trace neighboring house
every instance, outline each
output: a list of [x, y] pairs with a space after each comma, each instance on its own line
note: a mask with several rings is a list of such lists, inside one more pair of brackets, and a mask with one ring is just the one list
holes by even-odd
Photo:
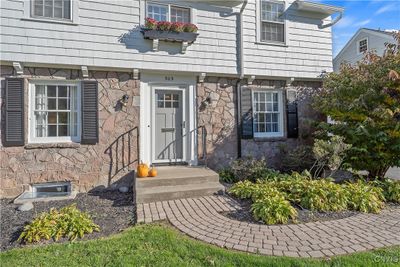
[[391, 43], [396, 44], [396, 42], [393, 35], [393, 31], [387, 31], [364, 28], [360, 28], [348, 42], [334, 59], [333, 62], [334, 71], [338, 72], [342, 63], [347, 63], [354, 64], [362, 60], [365, 53], [369, 51], [375, 51], [378, 55], [382, 56], [385, 50], [385, 43]]
[[[71, 182], [77, 191], [86, 191], [99, 186], [111, 186], [129, 178], [129, 170], [141, 161], [151, 164], [182, 164], [197, 165], [205, 164], [214, 169], [221, 168], [237, 157], [249, 155], [257, 157], [265, 156], [269, 164], [278, 166], [281, 158], [280, 146], [292, 149], [308, 140], [310, 127], [307, 120], [316, 116], [305, 99], [297, 100], [296, 95], [300, 89], [311, 90], [321, 85], [321, 73], [332, 71], [332, 35], [330, 26], [338, 20], [331, 20], [331, 14], [343, 12], [342, 8], [302, 1], [240, 1], [170, 1], [118, 0], [101, 1], [91, 0], [2, 0], [0, 34], [2, 93], [0, 164], [1, 197], [16, 196], [30, 185], [48, 182]], [[174, 42], [165, 41], [167, 33], [158, 33], [145, 39], [141, 29], [146, 17], [175, 22], [194, 23], [198, 28], [198, 36], [194, 42], [174, 35]]]

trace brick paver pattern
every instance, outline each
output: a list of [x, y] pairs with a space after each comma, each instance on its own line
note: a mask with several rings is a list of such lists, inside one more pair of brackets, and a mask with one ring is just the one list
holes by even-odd
[[168, 220], [171, 224], [184, 233], [196, 239], [225, 248], [268, 255], [282, 255], [294, 257], [311, 257], [316, 258], [340, 255], [400, 244], [400, 207], [388, 209], [379, 214], [360, 214], [347, 218], [329, 221], [284, 225], [264, 225], [234, 220], [223, 215], [220, 213], [233, 211], [241, 209], [240, 204], [228, 196], [211, 196], [207, 197], [158, 202], [146, 204], [139, 204], [137, 208], [137, 217], [138, 223], [149, 223], [161, 220]]

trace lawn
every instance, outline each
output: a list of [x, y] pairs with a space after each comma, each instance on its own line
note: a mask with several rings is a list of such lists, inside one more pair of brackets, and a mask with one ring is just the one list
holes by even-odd
[[10, 266], [353, 266], [400, 266], [400, 247], [394, 247], [376, 251], [356, 254], [350, 256], [336, 257], [329, 260], [301, 259], [282, 257], [273, 257], [249, 254], [231, 251], [202, 243], [188, 238], [171, 227], [161, 224], [154, 224], [150, 225], [142, 225], [131, 228], [121, 233], [108, 238], [72, 243], [32, 247], [7, 251], [0, 254], [1, 267]]

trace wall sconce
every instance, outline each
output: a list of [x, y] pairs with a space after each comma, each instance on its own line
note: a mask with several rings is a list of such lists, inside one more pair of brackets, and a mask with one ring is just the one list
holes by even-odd
[[202, 101], [200, 107], [200, 111], [202, 111], [206, 109], [211, 103], [211, 97], [208, 96], [205, 100]]
[[120, 103], [125, 107], [126, 107], [129, 99], [129, 97], [126, 93], [120, 100]]

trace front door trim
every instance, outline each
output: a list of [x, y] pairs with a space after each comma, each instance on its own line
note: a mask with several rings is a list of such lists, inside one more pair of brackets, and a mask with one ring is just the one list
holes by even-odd
[[196, 74], [192, 73], [170, 73], [163, 71], [141, 71], [140, 90], [140, 96], [137, 103], [140, 107], [140, 114], [139, 118], [140, 122], [139, 155], [138, 162], [143, 162], [149, 164], [153, 164], [152, 159], [152, 111], [152, 87], [161, 87], [165, 86], [176, 87], [182, 87], [187, 88], [186, 92], [186, 134], [188, 135], [187, 146], [185, 152], [186, 158], [183, 160], [190, 166], [196, 166], [198, 163], [197, 148], [198, 144], [197, 117], [197, 99], [196, 95], [197, 81]]
[[[152, 163], [175, 163], [173, 164], [180, 163], [186, 163], [187, 136], [186, 132], [187, 111], [186, 113], [187, 107], [187, 101], [186, 96], [187, 86], [159, 85], [153, 85], [151, 91], [151, 148], [152, 154], [151, 152], [151, 157]], [[182, 145], [183, 153], [181, 159], [174, 159], [172, 162], [170, 159], [162, 160], [157, 160], [156, 157], [155, 145], [156, 141], [156, 125], [155, 127], [156, 120], [155, 116], [156, 112], [156, 106], [155, 108], [156, 98], [156, 91], [180, 91], [182, 94], [182, 124], [186, 124], [184, 126], [182, 137]]]

